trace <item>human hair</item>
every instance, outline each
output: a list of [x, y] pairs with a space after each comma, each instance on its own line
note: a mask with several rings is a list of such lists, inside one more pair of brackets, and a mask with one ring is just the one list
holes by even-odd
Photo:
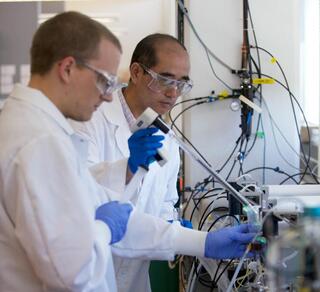
[[133, 53], [131, 60], [130, 65], [136, 62], [140, 63], [150, 68], [156, 65], [158, 60], [157, 59], [157, 49], [165, 43], [172, 42], [181, 46], [185, 50], [186, 50], [185, 46], [177, 39], [173, 36], [166, 34], [156, 33], [147, 36], [140, 41], [137, 45]]
[[122, 53], [121, 45], [116, 36], [108, 29], [103, 25], [87, 16], [78, 12], [71, 11], [61, 13], [49, 19], [40, 25], [33, 38], [32, 45], [30, 50], [31, 60], [31, 74], [38, 74], [43, 75], [50, 71], [55, 62], [69, 56], [73, 56], [77, 60], [85, 61], [89, 59], [97, 56], [100, 41], [104, 38], [113, 43]]

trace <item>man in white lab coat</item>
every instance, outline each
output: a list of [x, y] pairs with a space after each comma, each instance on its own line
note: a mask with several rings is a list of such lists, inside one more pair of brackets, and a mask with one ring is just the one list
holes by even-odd
[[[158, 113], [163, 114], [172, 108], [181, 92], [177, 87], [176, 83], [170, 84], [169, 81], [185, 83], [189, 91], [192, 86], [188, 76], [190, 67], [188, 54], [185, 48], [173, 36], [162, 34], [150, 35], [139, 42], [133, 54], [130, 67], [131, 78], [128, 86], [120, 89], [113, 94], [113, 103], [103, 103], [94, 114], [90, 121], [83, 123], [72, 123], [77, 133], [89, 141], [89, 152], [88, 161], [91, 166], [104, 161], [115, 162], [124, 158], [128, 158], [133, 150], [128, 147], [128, 140], [132, 133], [130, 129], [139, 115], [149, 106]], [[174, 206], [178, 198], [176, 185], [180, 162], [178, 145], [168, 138], [161, 142], [169, 155], [168, 162], [162, 167], [156, 163], [150, 164], [138, 194], [131, 199], [136, 207], [146, 213], [161, 217], [167, 220], [173, 220]], [[152, 70], [156, 74], [160, 74], [167, 79], [160, 81], [169, 84], [161, 91], [157, 91], [149, 84], [159, 82], [147, 73]], [[132, 153], [131, 158], [136, 153]]]
[[77, 136], [67, 122], [67, 118], [83, 121], [89, 120], [94, 112], [103, 101], [111, 100], [111, 94], [117, 87], [116, 75], [121, 53], [121, 46], [116, 37], [102, 25], [84, 15], [74, 12], [64, 12], [41, 24], [34, 36], [31, 49], [31, 78], [28, 86], [16, 85], [6, 102], [0, 116], [0, 291], [20, 292], [61, 291], [78, 291], [113, 292], [117, 291], [111, 252], [122, 257], [134, 257], [160, 259], [172, 259], [176, 253], [213, 258], [227, 258], [240, 257], [255, 234], [250, 233], [247, 224], [210, 233], [191, 230], [140, 212], [129, 205], [111, 201], [120, 197], [118, 190], [125, 189], [126, 160], [116, 165], [118, 178], [108, 190], [95, 182], [86, 165], [87, 142]]
[[[165, 114], [171, 109], [180, 95], [188, 93], [192, 86], [189, 76], [190, 66], [188, 54], [185, 47], [175, 38], [169, 35], [157, 33], [147, 36], [138, 43], [133, 53], [130, 65], [130, 80], [128, 86], [121, 88], [113, 94], [113, 103], [104, 103], [93, 116], [90, 121], [83, 123], [72, 123], [77, 133], [89, 141], [89, 162], [91, 166], [104, 161], [115, 162], [121, 159], [130, 157], [129, 160], [136, 155], [134, 147], [135, 137], [130, 137], [132, 134], [131, 129], [136, 120], [146, 108], [150, 107], [159, 114]], [[130, 199], [137, 209], [143, 212], [169, 220], [175, 219], [174, 206], [178, 199], [176, 184], [180, 164], [179, 149], [175, 142], [166, 137], [162, 144], [169, 156], [168, 162], [162, 167], [157, 163], [149, 164], [147, 174], [143, 177], [143, 182], [137, 193]], [[149, 262], [136, 259], [120, 259], [115, 256], [115, 267], [118, 287], [120, 292], [146, 292], [151, 290], [148, 276]], [[136, 167], [134, 166], [129, 168], [134, 172]], [[141, 140], [146, 136], [140, 136]]]

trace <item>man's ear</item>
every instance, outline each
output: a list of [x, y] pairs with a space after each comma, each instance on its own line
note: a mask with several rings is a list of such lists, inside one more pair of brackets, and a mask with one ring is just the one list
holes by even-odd
[[76, 66], [76, 62], [73, 56], [68, 56], [58, 62], [58, 68], [59, 76], [64, 82], [69, 83], [71, 75]]
[[136, 62], [135, 62], [131, 64], [130, 69], [130, 74], [131, 80], [135, 85], [137, 82], [141, 77], [144, 73], [143, 68]]

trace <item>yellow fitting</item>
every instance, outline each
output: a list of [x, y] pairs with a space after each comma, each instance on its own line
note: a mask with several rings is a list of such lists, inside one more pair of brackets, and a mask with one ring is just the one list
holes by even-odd
[[218, 95], [219, 99], [222, 99], [228, 96], [230, 94], [226, 91], [228, 90], [225, 90], [221, 91]]
[[277, 63], [277, 59], [274, 57], [271, 58], [271, 63], [273, 64]]
[[253, 84], [274, 84], [275, 82], [275, 80], [271, 78], [256, 78], [254, 79], [253, 80]]

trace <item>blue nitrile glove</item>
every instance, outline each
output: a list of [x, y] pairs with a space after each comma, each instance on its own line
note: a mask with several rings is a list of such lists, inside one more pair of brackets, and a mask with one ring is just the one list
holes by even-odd
[[[223, 228], [217, 231], [209, 232], [206, 238], [205, 245], [205, 257], [216, 259], [227, 259], [238, 258], [242, 257], [248, 245], [252, 240], [255, 237], [256, 233], [249, 233], [250, 224], [242, 224], [237, 226], [231, 227]], [[252, 257], [254, 256], [254, 252], [249, 252], [247, 256]]]
[[128, 160], [128, 164], [130, 169], [132, 173], [136, 172], [139, 166], [142, 166], [146, 168], [155, 160], [154, 156], [156, 155], [158, 149], [162, 147], [162, 143], [159, 142], [164, 139], [164, 135], [152, 135], [158, 131], [158, 129], [153, 127], [151, 128], [141, 129], [136, 131], [128, 140], [128, 144], [130, 153], [130, 156]]
[[183, 219], [180, 219], [180, 222], [181, 226], [191, 229], [193, 229], [193, 226], [191, 221]]
[[118, 242], [122, 239], [126, 231], [128, 219], [130, 214], [132, 210], [132, 206], [127, 203], [121, 204], [117, 201], [113, 201], [104, 204], [97, 208], [96, 213], [95, 219], [100, 220], [107, 224], [111, 232], [111, 244]]
[[[193, 229], [192, 222], [188, 220], [182, 219], [179, 220], [181, 226], [185, 227], [186, 228]], [[167, 220], [167, 222], [172, 223], [173, 223], [174, 220]]]

